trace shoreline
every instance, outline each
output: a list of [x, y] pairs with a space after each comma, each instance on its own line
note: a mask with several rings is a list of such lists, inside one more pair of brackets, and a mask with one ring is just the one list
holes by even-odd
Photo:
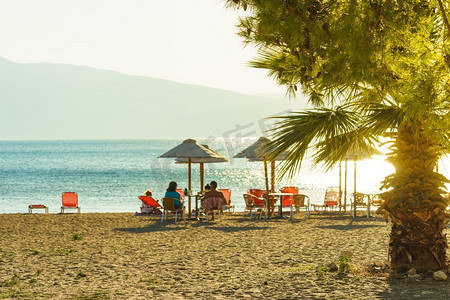
[[[304, 213], [297, 214], [294, 222], [279, 219], [261, 220], [250, 219], [237, 213], [225, 216], [222, 222], [179, 221], [175, 225], [172, 214], [166, 222], [160, 223], [160, 216], [135, 216], [130, 213], [77, 213], [71, 214], [0, 214], [0, 294], [3, 298], [66, 299], [181, 299], [204, 298], [227, 299], [233, 298], [332, 299], [375, 299], [424, 297], [428, 299], [445, 299], [450, 293], [450, 282], [437, 282], [427, 277], [420, 279], [391, 279], [389, 272], [372, 273], [371, 265], [387, 263], [388, 239], [390, 225], [380, 218], [366, 218], [362, 216], [352, 219], [350, 215], [339, 215], [332, 213], [313, 213], [307, 222]], [[339, 276], [335, 273], [317, 274], [316, 267], [334, 261], [342, 251], [352, 251], [351, 272], [344, 276]]]

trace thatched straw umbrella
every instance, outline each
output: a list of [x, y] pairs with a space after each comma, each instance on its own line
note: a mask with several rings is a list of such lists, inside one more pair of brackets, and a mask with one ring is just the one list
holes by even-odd
[[267, 148], [267, 144], [271, 140], [265, 137], [260, 137], [257, 141], [252, 144], [234, 156], [234, 158], [246, 158], [250, 161], [263, 161], [264, 165], [265, 177], [265, 181], [267, 196], [271, 190], [273, 193], [275, 190], [275, 160], [280, 161], [285, 159], [288, 153], [286, 152], [279, 156], [274, 160], [271, 161], [271, 187], [269, 190], [269, 183], [267, 161], [267, 157], [272, 151]]
[[[207, 163], [214, 163], [229, 162], [229, 159], [212, 149], [210, 149], [208, 145], [203, 144], [201, 145], [216, 153], [216, 154], [221, 157], [200, 158], [191, 158], [191, 163], [198, 163], [200, 166], [200, 189], [201, 191], [204, 187], [204, 164]], [[177, 158], [176, 161], [177, 164], [184, 164], [188, 163], [188, 158]]]
[[[191, 183], [191, 165], [195, 160], [204, 159], [216, 159], [221, 160], [226, 158], [217, 152], [211, 149], [207, 146], [199, 144], [196, 140], [191, 139], [187, 139], [177, 146], [160, 156], [160, 158], [173, 158], [180, 159], [183, 163], [185, 159], [188, 166], [188, 183], [189, 197], [188, 208], [189, 218], [191, 215], [191, 192], [192, 188]], [[203, 166], [201, 164], [201, 169]]]

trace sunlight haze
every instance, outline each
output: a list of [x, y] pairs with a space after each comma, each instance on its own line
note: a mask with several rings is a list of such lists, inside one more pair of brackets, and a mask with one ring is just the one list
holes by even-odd
[[192, 84], [236, 91], [249, 94], [279, 93], [283, 95], [284, 89], [276, 85], [272, 79], [268, 78], [266, 70], [257, 70], [247, 67], [247, 63], [257, 52], [251, 46], [245, 47], [236, 35], [237, 12], [224, 9], [224, 0], [136, 0], [132, 1], [114, 0], [103, 1], [97, 0], [62, 1], [58, 0], [27, 1], [23, 0], [8, 1], [0, 0], [0, 56], [12, 61], [22, 63], [47, 62], [81, 65], [102, 69], [114, 70], [126, 74], [147, 76]]

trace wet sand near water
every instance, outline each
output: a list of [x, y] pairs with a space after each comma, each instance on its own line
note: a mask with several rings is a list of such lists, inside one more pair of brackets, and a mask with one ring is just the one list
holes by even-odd
[[[374, 272], [373, 263], [380, 265], [387, 262], [389, 225], [379, 218], [366, 219], [362, 215], [353, 220], [350, 216], [336, 213], [313, 213], [307, 222], [303, 213], [297, 214], [294, 223], [281, 219], [261, 220], [244, 218], [239, 214], [225, 216], [222, 222], [179, 221], [175, 224], [172, 216], [162, 224], [158, 216], [135, 216], [130, 213], [90, 213], [86, 214], [56, 214], [44, 215], [8, 214], [0, 215], [0, 298], [53, 299], [198, 299], [268, 298], [287, 299], [448, 299], [450, 295], [450, 279], [444, 282], [438, 282], [429, 277], [421, 279], [392, 279], [387, 271]], [[350, 251], [353, 255], [350, 264], [351, 272], [340, 276], [335, 272], [317, 272], [315, 267], [335, 261], [341, 251]]]

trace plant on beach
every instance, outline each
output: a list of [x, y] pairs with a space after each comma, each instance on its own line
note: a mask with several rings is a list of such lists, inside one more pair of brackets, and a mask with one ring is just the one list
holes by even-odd
[[314, 163], [330, 168], [351, 153], [358, 153], [363, 156], [370, 154], [381, 140], [391, 142], [389, 160], [395, 168], [395, 173], [384, 179], [383, 186], [386, 190], [382, 195], [384, 202], [378, 211], [392, 221], [389, 248], [391, 268], [399, 273], [414, 268], [419, 271], [445, 269], [447, 265], [446, 257], [447, 239], [443, 232], [449, 216], [445, 211], [449, 200], [443, 197], [448, 180], [436, 170], [439, 157], [450, 150], [450, 41], [449, 4], [440, 0], [398, 0], [345, 0], [341, 1], [325, 0], [226, 0], [229, 7], [246, 10], [239, 20], [239, 35], [247, 42], [258, 46], [260, 56], [251, 62], [251, 66], [268, 70], [278, 83], [287, 86], [289, 94], [295, 94], [299, 86], [308, 97], [313, 108], [282, 117], [272, 131], [273, 140], [267, 147], [274, 150], [269, 155], [271, 160], [288, 149], [289, 153], [279, 173], [293, 175], [298, 171], [305, 156], [311, 152]]
[[338, 268], [338, 274], [346, 273], [350, 271], [350, 259], [347, 255], [343, 254], [338, 258], [337, 264]]
[[316, 271], [317, 271], [317, 274], [319, 278], [324, 278], [326, 274], [328, 274], [330, 272], [330, 268], [326, 266], [322, 266], [318, 267]]
[[11, 279], [0, 282], [0, 287], [10, 287], [16, 285], [20, 283], [20, 278], [15, 272], [11, 278]]
[[72, 239], [76, 241], [77, 240], [81, 240], [84, 238], [79, 234], [73, 234]]
[[84, 272], [80, 271], [80, 273], [79, 271], [75, 277], [76, 280], [78, 280], [87, 276], [86, 275]]

